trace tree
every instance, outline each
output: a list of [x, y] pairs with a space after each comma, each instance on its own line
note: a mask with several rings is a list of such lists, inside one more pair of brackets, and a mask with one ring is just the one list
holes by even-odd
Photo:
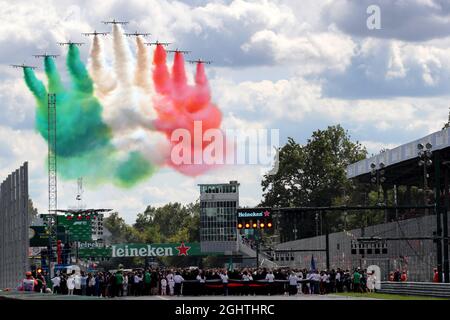
[[111, 232], [111, 243], [119, 243], [123, 242], [132, 243], [138, 243], [143, 241], [142, 236], [139, 231], [130, 226], [125, 222], [123, 218], [120, 217], [118, 212], [113, 212], [110, 216], [104, 219], [104, 224], [105, 228]]
[[[265, 175], [262, 182], [263, 196], [261, 206], [276, 207], [322, 206], [332, 206], [338, 201], [344, 202], [353, 197], [355, 186], [353, 182], [346, 177], [346, 167], [350, 164], [366, 158], [367, 150], [358, 142], [352, 142], [348, 132], [339, 125], [330, 126], [325, 130], [318, 130], [314, 132], [305, 145], [300, 145], [291, 138], [279, 151], [279, 168], [277, 173], [273, 175]], [[334, 226], [341, 224], [340, 218], [336, 218], [332, 215], [327, 219], [332, 231]], [[284, 221], [284, 228], [292, 228], [291, 221]], [[305, 217], [311, 225], [315, 214], [309, 214], [309, 218]]]
[[30, 197], [28, 200], [28, 213], [30, 217], [30, 219], [32, 219], [38, 216], [38, 211], [34, 206], [33, 202]]
[[[184, 205], [177, 203], [170, 203], [157, 208], [148, 205], [144, 212], [138, 214], [135, 223], [131, 226], [124, 221], [116, 211], [108, 217], [104, 221], [105, 228], [109, 230], [112, 234], [111, 239], [111, 243], [164, 243], [199, 242], [200, 238], [200, 204], [197, 202]], [[198, 257], [164, 257], [160, 260], [168, 265], [175, 266], [185, 266], [196, 265], [200, 258]], [[131, 266], [144, 265], [143, 258], [115, 258], [112, 265], [122, 263], [126, 266]]]

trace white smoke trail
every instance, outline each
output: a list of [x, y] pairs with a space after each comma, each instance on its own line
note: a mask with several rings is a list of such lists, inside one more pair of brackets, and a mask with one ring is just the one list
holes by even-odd
[[137, 36], [136, 40], [137, 50], [137, 57], [135, 77], [135, 84], [141, 87], [145, 90], [151, 90], [150, 81], [150, 68], [148, 52], [146, 47], [144, 41], [141, 36]]
[[103, 49], [99, 39], [97, 35], [95, 35], [94, 38], [90, 55], [89, 64], [89, 69], [95, 84], [95, 90], [96, 94], [100, 99], [109, 93], [115, 88], [117, 84], [115, 80], [111, 75], [110, 70], [107, 69], [105, 65]]
[[125, 86], [131, 86], [131, 57], [131, 53], [129, 47], [122, 29], [120, 25], [113, 25], [113, 38], [114, 60], [114, 66], [118, 80]]
[[[149, 58], [146, 47], [141, 38], [137, 37], [137, 57], [135, 65], [128, 42], [120, 26], [114, 24], [113, 31], [113, 49], [114, 57], [113, 68], [115, 75], [116, 88], [103, 95], [98, 95], [104, 107], [103, 116], [106, 123], [111, 127], [113, 135], [113, 144], [125, 154], [131, 151], [138, 151], [154, 164], [162, 166], [169, 151], [167, 140], [163, 134], [154, 130], [152, 123], [156, 116], [153, 106], [153, 100], [154, 90], [151, 82]], [[106, 74], [104, 65], [95, 43], [92, 49], [92, 75], [97, 86], [99, 82], [109, 80], [98, 75]], [[135, 69], [134, 80], [131, 72]]]

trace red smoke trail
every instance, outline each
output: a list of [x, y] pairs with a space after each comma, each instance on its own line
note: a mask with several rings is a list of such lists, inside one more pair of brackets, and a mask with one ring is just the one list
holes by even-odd
[[170, 87], [169, 89], [170, 81], [170, 77], [166, 63], [166, 57], [167, 55], [162, 45], [157, 45], [154, 52], [153, 63], [155, 67], [153, 73], [153, 79], [157, 93], [164, 95], [170, 94]]
[[[205, 72], [203, 63], [198, 63], [195, 78], [195, 85], [188, 85], [187, 80], [183, 55], [180, 51], [175, 53], [174, 61], [171, 74], [170, 75], [166, 63], [166, 53], [162, 45], [157, 45], [154, 54], [153, 64], [154, 62], [153, 78], [156, 90], [159, 95], [155, 99], [155, 109], [158, 116], [154, 123], [154, 127], [158, 130], [164, 132], [169, 140], [174, 130], [182, 128], [188, 130], [191, 136], [191, 155], [194, 160], [194, 153], [200, 154], [211, 142], [202, 142], [200, 146], [194, 145], [194, 121], [201, 121], [203, 134], [207, 129], [220, 129], [222, 117], [221, 113], [217, 106], [211, 103], [211, 96], [207, 78]], [[211, 165], [201, 164], [188, 164], [176, 165], [170, 159], [167, 163], [177, 170], [185, 174], [194, 176], [202, 173], [211, 167]], [[176, 145], [179, 142], [173, 142], [172, 146]]]

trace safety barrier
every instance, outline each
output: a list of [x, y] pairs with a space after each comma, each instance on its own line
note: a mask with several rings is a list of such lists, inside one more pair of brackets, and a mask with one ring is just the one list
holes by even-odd
[[[271, 283], [266, 280], [254, 280], [248, 281], [229, 279], [226, 285], [229, 294], [241, 294], [246, 293], [257, 294], [261, 294], [265, 295], [270, 292], [274, 294], [283, 294], [287, 289], [289, 284], [289, 280], [275, 280]], [[204, 293], [205, 288], [208, 294], [223, 294], [224, 286], [221, 279], [212, 279], [210, 280], [206, 280], [204, 284], [202, 284], [197, 280], [187, 280], [183, 281], [183, 295], [195, 295]], [[309, 280], [298, 280], [298, 283], [309, 283]]]
[[444, 283], [422, 282], [392, 282], [382, 281], [380, 289], [376, 290], [376, 292], [383, 293], [424, 296], [441, 297], [450, 298], [450, 283]]

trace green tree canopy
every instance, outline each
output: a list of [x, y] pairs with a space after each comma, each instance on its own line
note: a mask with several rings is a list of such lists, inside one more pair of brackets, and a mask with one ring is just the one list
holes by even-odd
[[[303, 146], [290, 137], [287, 142], [279, 151], [279, 168], [275, 175], [265, 175], [262, 181], [263, 199], [260, 206], [279, 207], [322, 206], [334, 205], [338, 202], [343, 205], [349, 198], [354, 197], [355, 184], [346, 177], [346, 167], [350, 164], [366, 158], [367, 150], [358, 142], [353, 142], [347, 131], [339, 125], [330, 126], [325, 130], [316, 130]], [[337, 217], [331, 224], [335, 226], [340, 225]], [[314, 219], [312, 214], [310, 219]]]

